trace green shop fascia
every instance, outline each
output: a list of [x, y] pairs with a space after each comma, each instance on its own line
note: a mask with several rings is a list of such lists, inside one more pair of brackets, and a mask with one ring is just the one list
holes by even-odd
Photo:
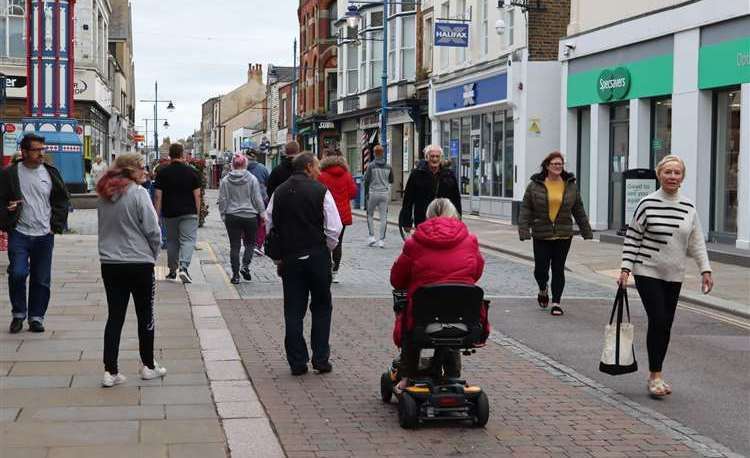
[[671, 94], [673, 87], [673, 55], [669, 54], [621, 64], [612, 68], [599, 68], [569, 75], [567, 83], [567, 107], [571, 108], [602, 103], [609, 103], [641, 98], [662, 96]]
[[745, 83], [750, 83], [750, 36], [711, 45], [702, 46], [699, 51], [699, 89], [707, 89], [735, 85]]

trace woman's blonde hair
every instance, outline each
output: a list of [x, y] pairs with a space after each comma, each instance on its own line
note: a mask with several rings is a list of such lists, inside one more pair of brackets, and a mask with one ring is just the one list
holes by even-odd
[[116, 170], [120, 176], [136, 181], [138, 172], [142, 170], [145, 164], [143, 156], [141, 154], [133, 153], [126, 153], [116, 157], [114, 164], [112, 165], [112, 169]]
[[686, 175], [686, 167], [684, 162], [678, 155], [671, 154], [664, 157], [660, 160], [656, 166], [656, 170], [657, 178], [661, 175], [661, 172], [667, 164], [671, 162], [675, 162], [679, 163], [682, 169], [683, 175], [683, 179]]
[[449, 199], [445, 198], [437, 198], [430, 203], [427, 208], [426, 213], [426, 218], [443, 217], [459, 218], [458, 212], [455, 207]]

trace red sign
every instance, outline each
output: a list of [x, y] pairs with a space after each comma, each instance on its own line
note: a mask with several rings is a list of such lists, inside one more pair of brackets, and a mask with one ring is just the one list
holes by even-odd
[[13, 124], [4, 124], [4, 129], [6, 133], [12, 133], [16, 131], [16, 126]]
[[83, 127], [79, 126], [76, 126], [75, 131], [77, 135], [79, 135], [83, 134]]
[[145, 137], [144, 135], [136, 134], [133, 138], [135, 142], [143, 142], [145, 141]]

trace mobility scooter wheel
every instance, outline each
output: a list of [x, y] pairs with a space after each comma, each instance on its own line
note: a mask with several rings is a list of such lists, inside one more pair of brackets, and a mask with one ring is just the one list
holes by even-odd
[[407, 393], [403, 393], [399, 398], [399, 423], [402, 428], [407, 429], [411, 429], [416, 427], [419, 421], [418, 412], [418, 407], [416, 401]]
[[389, 373], [387, 371], [381, 375], [380, 386], [381, 398], [384, 403], [390, 403], [393, 393], [393, 384]]
[[481, 392], [476, 400], [475, 408], [474, 425], [478, 427], [483, 427], [487, 424], [489, 417], [489, 403], [487, 395], [483, 392]]

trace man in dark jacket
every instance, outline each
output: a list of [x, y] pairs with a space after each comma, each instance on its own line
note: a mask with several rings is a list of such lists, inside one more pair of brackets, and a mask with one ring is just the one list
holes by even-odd
[[[54, 234], [61, 234], [67, 224], [69, 197], [62, 177], [58, 170], [45, 162], [45, 147], [44, 138], [28, 133], [21, 141], [21, 161], [0, 172], [0, 229], [9, 233], [8, 249], [9, 263], [9, 293], [12, 309], [11, 334], [20, 332], [28, 315], [29, 330], [33, 332], [45, 332], [43, 324], [50, 298], [52, 255], [54, 244]], [[30, 274], [29, 296], [27, 302], [26, 281]]]
[[333, 197], [323, 184], [317, 181], [320, 171], [318, 160], [311, 152], [299, 154], [293, 161], [293, 175], [275, 191], [267, 209], [269, 233], [273, 227], [277, 233], [281, 250], [281, 259], [276, 261], [283, 285], [285, 329], [285, 348], [292, 375], [299, 376], [308, 372], [309, 353], [303, 334], [303, 321], [309, 304], [312, 316], [311, 344], [313, 369], [323, 373], [331, 371], [329, 338], [332, 310], [332, 304], [330, 288], [332, 279], [330, 251], [339, 244], [339, 235], [343, 226]]
[[270, 198], [276, 189], [288, 179], [293, 174], [292, 160], [299, 154], [300, 146], [295, 140], [286, 144], [285, 149], [285, 155], [281, 158], [281, 162], [272, 171], [267, 183], [267, 193]]
[[418, 225], [426, 219], [425, 214], [428, 206], [435, 198], [448, 198], [460, 214], [462, 213], [461, 200], [458, 184], [454, 173], [449, 166], [442, 161], [443, 153], [442, 148], [438, 145], [429, 145], [425, 150], [426, 162], [421, 162], [411, 173], [407, 182], [404, 194], [402, 207], [399, 217], [400, 225], [408, 232], [414, 226]]

